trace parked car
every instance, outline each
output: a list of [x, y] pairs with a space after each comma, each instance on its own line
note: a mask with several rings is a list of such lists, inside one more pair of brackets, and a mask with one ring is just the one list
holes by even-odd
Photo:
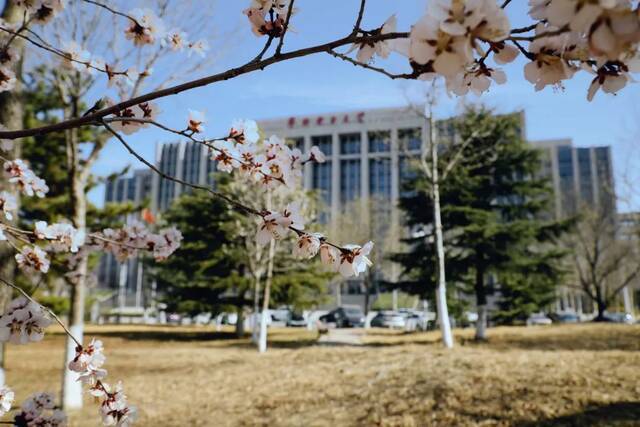
[[550, 318], [551, 316], [553, 322], [562, 323], [578, 323], [580, 322], [580, 318], [577, 314], [571, 313], [559, 313], [554, 315], [550, 315]]
[[371, 321], [371, 326], [374, 327], [393, 328], [400, 329], [404, 329], [407, 321], [408, 315], [407, 313], [402, 313], [391, 311], [380, 311]]
[[365, 317], [361, 308], [357, 306], [342, 306], [333, 310], [327, 314], [320, 317], [320, 321], [326, 324], [335, 324], [335, 326], [339, 328], [352, 327], [360, 327], [364, 326]]
[[604, 315], [605, 321], [609, 322], [618, 323], [631, 324], [635, 323], [634, 317], [629, 313], [621, 312], [616, 313], [607, 313]]
[[306, 327], [307, 325], [307, 320], [303, 314], [301, 313], [291, 312], [289, 317], [286, 323], [286, 326], [291, 327]]
[[549, 317], [542, 313], [537, 313], [539, 314], [531, 314], [527, 320], [527, 326], [549, 325], [553, 323], [551, 319]]

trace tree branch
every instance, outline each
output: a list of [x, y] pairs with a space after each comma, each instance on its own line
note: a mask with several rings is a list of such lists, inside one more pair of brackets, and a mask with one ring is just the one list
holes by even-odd
[[274, 56], [256, 62], [252, 61], [241, 66], [219, 73], [171, 87], [148, 93], [122, 102], [80, 118], [66, 120], [56, 124], [23, 130], [0, 131], [0, 139], [15, 139], [44, 134], [83, 126], [98, 122], [105, 116], [117, 113], [125, 109], [136, 105], [212, 84], [217, 82], [224, 81], [265, 68], [273, 64], [322, 52], [328, 52], [338, 47], [355, 43], [373, 43], [379, 41], [403, 38], [407, 38], [409, 34], [405, 33], [393, 33], [374, 35], [369, 35], [357, 37], [352, 35], [330, 42], [281, 54], [278, 58]]

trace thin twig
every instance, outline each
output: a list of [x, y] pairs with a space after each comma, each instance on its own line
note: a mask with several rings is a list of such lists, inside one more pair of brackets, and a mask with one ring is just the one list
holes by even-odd
[[130, 20], [136, 24], [136, 25], [140, 25], [137, 21], [137, 20], [123, 12], [120, 12], [106, 5], [93, 0], [82, 0], [88, 3], [101, 7], [116, 15], [124, 17]]
[[350, 35], [334, 41], [314, 46], [283, 53], [277, 57], [273, 56], [256, 62], [251, 61], [239, 67], [230, 69], [226, 71], [171, 87], [151, 92], [119, 103], [79, 118], [69, 119], [56, 124], [21, 130], [0, 131], [0, 139], [14, 139], [45, 134], [79, 127], [92, 124], [99, 121], [105, 116], [117, 113], [127, 108], [146, 102], [176, 94], [215, 83], [228, 80], [239, 76], [263, 69], [274, 64], [318, 53], [328, 52], [339, 47], [355, 43], [362, 44], [409, 37], [409, 33], [405, 32], [359, 36]]
[[74, 337], [65, 325], [53, 311], [39, 303], [23, 290], [19, 287], [15, 285], [0, 277], [0, 282], [1, 282], [17, 291], [23, 295], [26, 299], [33, 303], [38, 305], [48, 312], [64, 330], [67, 335], [80, 347], [83, 347], [79, 340]]
[[275, 52], [275, 56], [279, 56], [283, 47], [285, 37], [288, 31], [289, 25], [293, 10], [293, 8], [295, 0], [291, 0], [288, 9], [287, 14], [284, 25], [283, 32], [281, 36]]
[[416, 72], [411, 73], [395, 74], [391, 73], [384, 69], [379, 67], [372, 66], [368, 64], [358, 61], [344, 54], [339, 53], [333, 50], [327, 52], [333, 56], [348, 62], [354, 65], [373, 71], [380, 73], [392, 79], [414, 79], [418, 76]]
[[244, 211], [256, 215], [263, 216], [260, 212], [252, 208], [245, 206], [237, 201], [222, 193], [213, 190], [205, 186], [190, 183], [181, 179], [172, 176], [165, 173], [150, 162], [145, 159], [134, 150], [132, 148], [120, 134], [116, 131], [107, 123], [103, 120], [102, 124], [111, 134], [115, 136], [124, 147], [137, 159], [163, 178], [192, 188], [206, 191], [230, 204], [240, 211]]
[[[215, 191], [208, 187], [190, 183], [176, 177], [166, 174], [134, 150], [119, 133], [114, 130], [108, 123], [104, 122], [102, 124], [110, 133], [116, 137], [119, 141], [129, 152], [133, 156], [148, 167], [154, 172], [164, 179], [198, 190], [206, 191], [212, 195], [223, 200], [231, 205], [237, 210], [243, 213], [248, 214], [255, 215], [263, 218], [271, 212], [267, 210], [259, 211], [253, 208], [246, 206], [223, 193]], [[321, 242], [337, 249], [344, 253], [352, 251], [331, 242], [322, 236]], [[299, 236], [308, 235], [306, 231], [290, 226], [288, 228]]]
[[357, 18], [353, 28], [352, 35], [356, 35], [360, 29], [360, 28], [363, 18], [366, 5], [366, 0], [361, 0], [360, 6]]

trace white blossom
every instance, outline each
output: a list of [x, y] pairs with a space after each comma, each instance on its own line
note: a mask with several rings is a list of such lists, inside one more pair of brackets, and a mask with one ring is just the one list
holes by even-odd
[[[355, 43], [348, 52], [358, 49], [356, 60], [362, 63], [369, 63], [375, 55], [385, 59], [388, 57], [392, 49], [393, 44], [391, 40], [383, 40], [375, 42], [371, 42]], [[378, 32], [382, 35], [396, 32], [397, 23], [397, 19], [395, 15], [393, 15], [387, 19]]]
[[188, 48], [188, 58], [194, 53], [202, 58], [204, 58], [209, 48], [208, 42], [203, 39], [197, 41], [189, 43]]
[[65, 58], [62, 63], [65, 68], [81, 71], [87, 70], [87, 64], [89, 64], [91, 60], [91, 55], [88, 51], [84, 49], [76, 42], [72, 40], [64, 43], [62, 49], [63, 53], [64, 51]]
[[183, 238], [181, 233], [176, 227], [171, 227], [160, 231], [158, 235], [152, 235], [148, 240], [147, 246], [153, 250], [153, 254], [156, 261], [160, 261], [166, 259], [178, 249]]
[[50, 393], [36, 393], [31, 396], [22, 404], [20, 414], [15, 417], [25, 424], [18, 424], [30, 427], [62, 427], [67, 425], [67, 418], [63, 411], [55, 409], [54, 396]]
[[324, 153], [322, 152], [318, 146], [312, 146], [309, 152], [305, 156], [303, 161], [305, 162], [310, 161], [314, 161], [318, 163], [323, 163], [326, 161], [326, 157]]
[[373, 247], [373, 242], [367, 242], [364, 246], [352, 245], [345, 245], [340, 253], [340, 258], [338, 266], [338, 270], [341, 275], [346, 278], [359, 275], [360, 273], [364, 273], [368, 267], [372, 265], [371, 261], [367, 258]]
[[46, 312], [41, 306], [30, 301], [23, 297], [12, 300], [6, 311], [0, 318], [0, 341], [4, 342], [8, 341], [15, 344], [25, 344], [31, 342], [41, 341], [44, 335], [44, 329], [52, 323]]
[[13, 211], [17, 210], [17, 200], [14, 195], [6, 191], [0, 191], [0, 209], [4, 214], [5, 218], [10, 222], [13, 218]]
[[35, 225], [35, 233], [37, 238], [41, 239], [45, 239], [53, 242], [57, 250], [68, 251], [74, 253], [78, 252], [79, 247], [83, 245], [85, 240], [85, 231], [75, 229], [72, 225], [64, 223], [57, 223], [49, 225], [44, 221], [38, 221]]
[[80, 374], [80, 381], [91, 385], [96, 384], [96, 381], [105, 378], [107, 373], [102, 367], [106, 359], [103, 353], [103, 345], [101, 341], [93, 339], [90, 344], [85, 347], [77, 346], [76, 349], [76, 354], [73, 360], [69, 362], [68, 368], [72, 371], [76, 372]]
[[231, 172], [240, 166], [239, 157], [240, 159], [240, 154], [233, 143], [227, 140], [215, 141], [213, 147], [217, 150], [212, 158], [217, 161], [217, 167], [220, 171]]
[[186, 33], [178, 28], [168, 31], [162, 41], [162, 46], [168, 46], [171, 50], [176, 51], [181, 51], [185, 49], [189, 44]]
[[4, 386], [0, 386], [0, 417], [3, 416], [10, 411], [15, 398], [14, 392], [9, 388], [3, 385]]
[[113, 391], [110, 391], [110, 387], [103, 383], [102, 386], [104, 390], [101, 397], [105, 397], [101, 404], [100, 411], [104, 425], [109, 426], [128, 427], [134, 422], [137, 416], [137, 411], [135, 407], [129, 405], [121, 383], [119, 382]]
[[6, 66], [0, 66], [0, 92], [13, 90], [16, 82], [16, 78], [14, 72]]
[[336, 248], [325, 243], [320, 246], [319, 250], [321, 261], [324, 265], [329, 267], [332, 271], [337, 271], [339, 265], [339, 261], [340, 257], [339, 252]]
[[259, 136], [258, 126], [256, 122], [252, 120], [235, 120], [232, 124], [231, 129], [229, 133], [229, 137], [239, 144], [254, 144], [258, 142]]
[[48, 23], [58, 14], [63, 10], [66, 5], [66, 0], [39, 0], [35, 11], [33, 14], [34, 23], [35, 22], [42, 25]]
[[303, 234], [298, 237], [298, 239], [293, 248], [293, 255], [297, 257], [306, 259], [313, 258], [318, 252], [320, 248], [321, 242], [323, 238], [322, 234], [318, 233], [310, 233], [308, 234]]
[[50, 264], [45, 252], [37, 246], [30, 247], [28, 246], [23, 248], [21, 252], [14, 256], [19, 267], [25, 269], [25, 271], [38, 271], [44, 273], [48, 272]]
[[150, 102], [145, 102], [125, 109], [115, 114], [116, 117], [124, 120], [113, 121], [111, 125], [114, 130], [123, 132], [124, 134], [129, 135], [137, 131], [142, 128], [148, 127], [149, 123], [140, 122], [131, 120], [126, 120], [127, 118], [140, 119], [155, 121], [157, 116], [161, 112], [157, 104]]
[[133, 20], [125, 31], [126, 38], [133, 41], [134, 45], [138, 46], [142, 46], [146, 44], [152, 44], [158, 39], [162, 38], [164, 35], [164, 26], [161, 20], [155, 14], [152, 10], [136, 8], [132, 10], [128, 14]]
[[205, 129], [203, 125], [206, 121], [205, 115], [203, 112], [195, 110], [189, 110], [189, 114], [187, 123], [187, 129], [194, 133], [202, 133]]

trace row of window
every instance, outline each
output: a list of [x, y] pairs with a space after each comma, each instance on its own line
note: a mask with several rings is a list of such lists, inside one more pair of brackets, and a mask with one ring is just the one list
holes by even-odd
[[[390, 158], [380, 158], [378, 159], [369, 159], [369, 193], [372, 198], [385, 199], [391, 199], [392, 181], [392, 167]], [[343, 205], [360, 197], [361, 193], [361, 159], [346, 159], [340, 161], [340, 203]], [[312, 188], [318, 190], [327, 206], [331, 204], [332, 184], [332, 160], [321, 164], [314, 164], [312, 174]], [[402, 155], [399, 160], [399, 178], [401, 189], [405, 183], [413, 179], [416, 173], [411, 164], [411, 158]]]
[[[408, 129], [399, 129], [398, 134], [399, 150], [420, 150], [422, 142], [422, 130], [419, 128], [412, 128]], [[389, 152], [391, 149], [391, 131], [371, 131], [367, 133], [368, 145], [368, 152]], [[338, 138], [340, 154], [348, 155], [351, 154], [360, 154], [362, 146], [362, 137], [361, 133], [350, 133], [346, 134], [340, 134]], [[333, 154], [333, 142], [332, 135], [311, 136], [311, 145], [318, 146], [325, 155], [330, 156]], [[304, 138], [288, 138], [291, 145], [302, 150], [304, 147]]]

